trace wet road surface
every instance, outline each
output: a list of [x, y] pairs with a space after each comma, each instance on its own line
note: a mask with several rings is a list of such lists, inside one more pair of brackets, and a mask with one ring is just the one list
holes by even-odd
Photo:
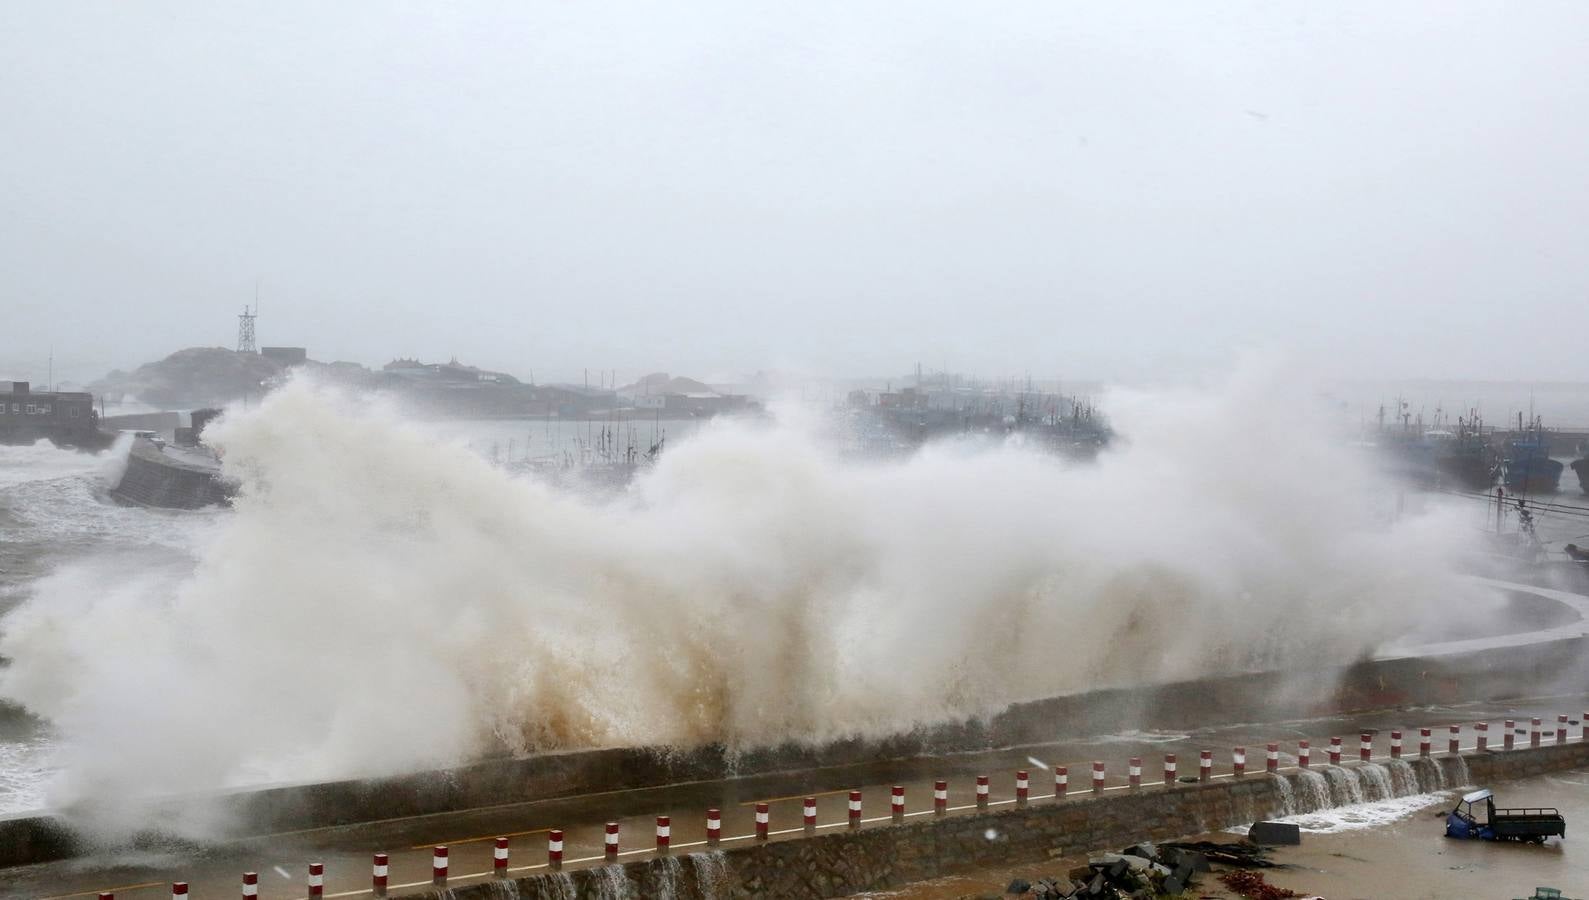
[[[1389, 757], [1390, 729], [1402, 729], [1406, 757], [1418, 754], [1418, 727], [1431, 727], [1434, 753], [1447, 752], [1448, 725], [1461, 723], [1462, 749], [1475, 747], [1474, 722], [1488, 721], [1491, 749], [1502, 746], [1502, 720], [1512, 718], [1525, 730], [1532, 715], [1544, 720], [1543, 744], [1554, 743], [1557, 714], [1570, 715], [1569, 740], [1580, 741], [1589, 694], [1525, 700], [1391, 710], [1308, 720], [1227, 726], [1188, 733], [1126, 733], [1051, 744], [691, 783], [542, 800], [511, 801], [495, 806], [343, 826], [273, 834], [186, 851], [108, 855], [0, 870], [0, 897], [87, 898], [108, 890], [120, 898], [169, 898], [173, 881], [188, 881], [192, 898], [238, 896], [244, 871], [258, 872], [259, 896], [268, 900], [305, 897], [309, 862], [324, 863], [326, 897], [371, 896], [372, 853], [390, 854], [389, 889], [395, 894], [431, 886], [432, 847], [449, 847], [449, 885], [458, 886], [491, 878], [495, 837], [510, 838], [510, 874], [517, 876], [547, 869], [547, 833], [555, 828], [565, 831], [564, 868], [602, 865], [605, 822], [619, 822], [621, 860], [642, 858], [656, 853], [655, 816], [670, 816], [672, 853], [681, 854], [705, 847], [706, 809], [721, 809], [723, 846], [755, 840], [754, 803], [769, 802], [771, 840], [798, 839], [802, 834], [802, 800], [809, 795], [817, 801], [818, 833], [848, 827], [848, 790], [863, 791], [863, 828], [890, 827], [890, 787], [904, 786], [907, 822], [933, 816], [933, 781], [947, 780], [949, 816], [976, 810], [975, 776], [989, 775], [989, 805], [995, 809], [1015, 803], [1015, 771], [1029, 771], [1031, 804], [1054, 803], [1053, 766], [1069, 769], [1068, 802], [1086, 802], [1093, 759], [1107, 763], [1106, 791], [1127, 790], [1127, 758], [1142, 758], [1142, 790], [1161, 789], [1165, 753], [1177, 754], [1179, 776], [1197, 776], [1199, 750], [1213, 750], [1214, 778], [1231, 778], [1233, 747], [1246, 747], [1248, 775], [1264, 772], [1266, 742], [1280, 743], [1282, 768], [1294, 766], [1298, 739], [1311, 741], [1313, 765], [1327, 764], [1330, 736], [1342, 737], [1343, 761], [1357, 760], [1360, 733], [1372, 733], [1375, 758]], [[1518, 746], [1528, 746], [1527, 733], [1517, 735]]]

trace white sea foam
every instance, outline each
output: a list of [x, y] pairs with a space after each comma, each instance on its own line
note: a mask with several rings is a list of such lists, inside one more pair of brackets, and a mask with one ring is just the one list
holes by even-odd
[[[719, 422], [675, 446], [619, 500], [582, 498], [509, 475], [456, 444], [440, 443], [387, 410], [371, 410], [301, 380], [211, 427], [229, 473], [244, 482], [236, 507], [191, 538], [199, 561], [190, 572], [69, 565], [34, 587], [30, 600], [4, 621], [0, 652], [15, 661], [0, 679], [0, 695], [47, 717], [60, 737], [62, 772], [50, 800], [115, 805], [117, 799], [227, 785], [396, 771], [460, 761], [482, 753], [645, 743], [739, 745], [877, 734], [998, 709], [1008, 702], [1110, 684], [1354, 659], [1431, 611], [1462, 608], [1449, 557], [1462, 551], [1463, 522], [1437, 512], [1380, 524], [1365, 520], [1361, 495], [1377, 486], [1366, 462], [1283, 414], [1285, 393], [1265, 371], [1208, 390], [1115, 394], [1106, 401], [1122, 439], [1093, 465], [1070, 465], [1011, 444], [989, 447], [946, 442], [900, 462], [848, 463], [788, 416], [766, 427]], [[1253, 433], [1257, 411], [1272, 419], [1269, 433]]]
[[52, 754], [52, 742], [47, 736], [31, 735], [22, 740], [0, 741], [0, 814], [43, 808], [46, 804], [45, 785], [54, 768], [50, 761]]
[[[1325, 834], [1373, 828], [1399, 821], [1433, 805], [1451, 800], [1454, 795], [1444, 792], [1399, 797], [1324, 809], [1280, 817], [1274, 821], [1296, 824], [1303, 832]], [[1246, 833], [1247, 826], [1230, 829], [1234, 833]]]
[[1184, 733], [1129, 730], [1123, 732], [1100, 736], [1092, 739], [1101, 743], [1143, 743], [1152, 744], [1171, 743], [1185, 740], [1190, 736]]
[[107, 485], [114, 484], [125, 464], [126, 453], [131, 443], [131, 437], [123, 437], [109, 449], [96, 453], [89, 453], [60, 448], [45, 440], [26, 445], [0, 445], [0, 488], [31, 482], [55, 480], [73, 476], [90, 476], [101, 478]]

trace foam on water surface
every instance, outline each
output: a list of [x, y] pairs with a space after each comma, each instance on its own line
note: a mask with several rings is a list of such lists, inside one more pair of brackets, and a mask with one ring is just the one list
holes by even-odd
[[[1451, 800], [1454, 795], [1447, 792], [1427, 793], [1330, 808], [1283, 816], [1273, 820], [1297, 825], [1303, 832], [1325, 834], [1372, 828], [1402, 820], [1432, 805]], [[1248, 829], [1246, 825], [1230, 829], [1231, 832], [1245, 834]]]
[[1164, 744], [1187, 740], [1190, 736], [1185, 733], [1129, 730], [1123, 732], [1095, 737], [1093, 740], [1099, 743], [1131, 743]]

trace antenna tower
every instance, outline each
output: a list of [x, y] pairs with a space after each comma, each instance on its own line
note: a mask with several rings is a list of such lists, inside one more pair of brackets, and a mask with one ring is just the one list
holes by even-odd
[[252, 313], [246, 304], [243, 313], [239, 315], [239, 321], [237, 347], [237, 353], [257, 353], [255, 334], [255, 319], [257, 315], [257, 306]]

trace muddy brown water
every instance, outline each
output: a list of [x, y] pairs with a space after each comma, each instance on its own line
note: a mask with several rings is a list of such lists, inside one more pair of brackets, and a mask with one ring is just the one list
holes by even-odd
[[[1286, 867], [1265, 872], [1268, 882], [1307, 895], [1337, 900], [1504, 900], [1532, 897], [1536, 887], [1555, 887], [1571, 898], [1589, 898], [1589, 770], [1579, 770], [1526, 780], [1485, 786], [1495, 789], [1498, 803], [1505, 806], [1555, 806], [1567, 819], [1567, 839], [1552, 839], [1542, 846], [1447, 839], [1444, 835], [1444, 816], [1455, 803], [1455, 797], [1435, 803], [1403, 819], [1382, 826], [1328, 834], [1304, 834], [1301, 846], [1277, 849], [1273, 858]], [[968, 898], [999, 897], [1013, 878], [1036, 882], [1039, 878], [1060, 876], [1085, 859], [1065, 859], [1019, 866], [982, 869], [863, 897], [917, 900], [964, 900]], [[1236, 898], [1206, 874], [1187, 896], [1203, 898]], [[1233, 834], [1200, 836], [1215, 840], [1236, 840]]]

